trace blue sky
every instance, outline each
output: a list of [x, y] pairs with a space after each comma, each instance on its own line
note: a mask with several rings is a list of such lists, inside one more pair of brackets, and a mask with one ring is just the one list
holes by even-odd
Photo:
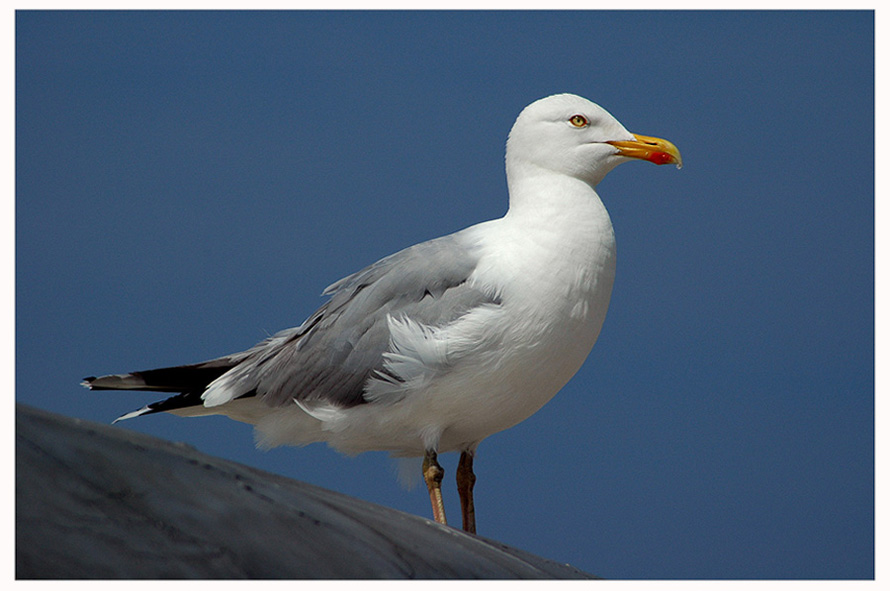
[[[127, 12], [18, 12], [16, 25], [16, 400], [67, 415], [105, 422], [155, 399], [151, 394], [84, 391], [78, 384], [83, 376], [194, 362], [247, 348], [272, 332], [298, 324], [321, 303], [320, 290], [335, 280], [405, 246], [502, 215], [507, 208], [502, 149], [518, 111], [536, 98], [571, 91], [601, 104], [632, 131], [671, 139], [683, 153], [683, 170], [627, 162], [598, 186], [612, 217], [618, 241], [618, 271], [609, 314], [595, 350], [572, 382], [533, 418], [482, 443], [476, 464], [479, 534], [608, 578], [873, 578], [874, 571], [874, 22], [872, 12], [570, 12]], [[185, 419], [157, 414], [120, 426], [191, 444], [206, 452], [424, 516], [430, 513], [425, 491], [400, 488], [394, 462], [380, 452], [345, 458], [321, 445], [256, 452], [250, 427], [223, 418]], [[444, 455], [447, 511], [459, 519], [453, 475], [457, 457]]]

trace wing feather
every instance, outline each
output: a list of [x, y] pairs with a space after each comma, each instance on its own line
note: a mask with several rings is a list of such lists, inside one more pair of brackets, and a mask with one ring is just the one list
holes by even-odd
[[253, 391], [269, 406], [280, 406], [295, 403], [325, 403], [340, 407], [349, 407], [369, 402], [366, 391], [369, 378], [382, 375], [398, 381], [398, 376], [388, 372], [385, 362], [391, 347], [390, 318], [405, 318], [420, 326], [437, 327], [447, 325], [479, 305], [497, 303], [497, 297], [466, 283], [477, 263], [472, 246], [464, 243], [457, 234], [419, 244], [385, 258], [372, 265], [329, 286], [323, 293], [332, 297], [299, 327], [276, 334], [247, 352], [244, 359], [235, 367], [211, 383], [204, 395], [205, 406], [222, 404]]

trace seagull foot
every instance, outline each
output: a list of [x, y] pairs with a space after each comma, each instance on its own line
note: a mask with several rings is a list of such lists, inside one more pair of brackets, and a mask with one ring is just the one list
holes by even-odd
[[476, 533], [475, 512], [473, 494], [473, 489], [476, 481], [476, 477], [473, 471], [473, 456], [472, 452], [464, 451], [461, 454], [456, 474], [458, 491], [460, 496], [462, 516], [463, 531], [474, 534]]
[[441, 489], [441, 483], [444, 473], [444, 469], [437, 463], [437, 453], [431, 450], [427, 450], [423, 462], [422, 468], [424, 480], [426, 483], [430, 496], [433, 514], [435, 521], [442, 524], [447, 525], [445, 514], [444, 504]]

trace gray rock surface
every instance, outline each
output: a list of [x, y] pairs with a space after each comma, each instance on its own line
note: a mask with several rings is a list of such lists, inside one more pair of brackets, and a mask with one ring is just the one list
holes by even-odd
[[203, 454], [193, 448], [122, 429], [61, 416], [17, 404], [16, 413], [16, 576], [20, 579], [46, 578], [55, 579], [183, 578], [322, 579], [482, 578], [487, 579], [562, 578], [596, 578], [568, 565], [558, 564], [490, 540], [465, 534], [425, 519]]

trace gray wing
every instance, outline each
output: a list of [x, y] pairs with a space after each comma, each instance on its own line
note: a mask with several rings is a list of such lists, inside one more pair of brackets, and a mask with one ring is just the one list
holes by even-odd
[[398, 379], [385, 371], [383, 354], [389, 349], [390, 339], [387, 316], [404, 316], [428, 326], [440, 326], [450, 323], [473, 308], [486, 303], [498, 303], [497, 297], [470, 286], [467, 282], [479, 259], [457, 233], [416, 245], [383, 259], [372, 265], [329, 286], [323, 293], [332, 297], [299, 327], [282, 331], [244, 353], [239, 363], [222, 377], [232, 398], [254, 394], [273, 407], [293, 403], [294, 399], [307, 402], [323, 401], [342, 407], [354, 406], [365, 402], [364, 389], [366, 381], [376, 372]]

